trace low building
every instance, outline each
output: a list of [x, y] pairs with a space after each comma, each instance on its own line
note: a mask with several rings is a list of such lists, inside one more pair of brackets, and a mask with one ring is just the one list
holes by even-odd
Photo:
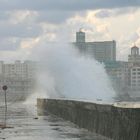
[[2, 87], [3, 85], [7, 85], [8, 87], [7, 93], [8, 101], [19, 100], [23, 100], [29, 95], [33, 92], [35, 84], [35, 73], [36, 69], [35, 66], [35, 62], [30, 61], [26, 61], [22, 62], [18, 60], [19, 61], [15, 61], [15, 63], [9, 63], [11, 64], [4, 63], [2, 60], [0, 63], [0, 89], [1, 93], [3, 92]]
[[131, 87], [134, 91], [136, 89], [140, 91], [140, 66], [136, 65], [138, 66], [134, 66], [130, 68], [131, 74], [129, 75], [131, 75], [130, 79], [131, 83]]

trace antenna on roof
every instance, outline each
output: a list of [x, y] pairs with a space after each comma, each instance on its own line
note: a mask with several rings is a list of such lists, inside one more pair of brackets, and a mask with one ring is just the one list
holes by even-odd
[[135, 43], [134, 41], [133, 46], [136, 47], [136, 42]]
[[81, 28], [80, 27], [79, 32], [82, 32], [83, 28]]

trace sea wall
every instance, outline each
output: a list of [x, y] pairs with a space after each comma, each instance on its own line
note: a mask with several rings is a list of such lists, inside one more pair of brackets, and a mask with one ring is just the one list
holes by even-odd
[[73, 122], [81, 128], [83, 128], [87, 129], [92, 132], [95, 132], [102, 135], [112, 139], [115, 140], [140, 140], [140, 108], [125, 108], [117, 107], [110, 105], [105, 105], [92, 103], [76, 101], [65, 100], [45, 99], [39, 99], [37, 100], [38, 114], [41, 115], [47, 115], [47, 113], [50, 113], [69, 121]]

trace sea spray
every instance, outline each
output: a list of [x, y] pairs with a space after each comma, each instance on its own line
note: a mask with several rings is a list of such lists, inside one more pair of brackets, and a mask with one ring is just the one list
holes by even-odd
[[113, 98], [115, 97], [115, 93], [112, 87], [104, 68], [104, 65], [98, 62], [92, 58], [86, 57], [78, 54], [76, 50], [72, 44], [66, 43], [47, 43], [36, 47], [32, 50], [31, 60], [32, 59], [38, 61], [38, 70], [37, 74], [38, 92], [37, 90], [39, 97], [42, 93], [40, 92], [43, 91], [43, 93], [46, 97], [51, 98], [57, 98], [70, 99], [88, 101], [92, 102], [96, 102], [99, 100], [103, 102], [107, 102], [109, 103], [113, 102]]

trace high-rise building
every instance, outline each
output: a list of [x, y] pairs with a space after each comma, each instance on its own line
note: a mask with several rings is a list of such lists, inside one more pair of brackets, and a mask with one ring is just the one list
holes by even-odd
[[112, 61], [116, 61], [116, 43], [113, 39], [113, 41], [106, 41], [90, 42], [86, 42], [85, 39], [85, 32], [80, 31], [76, 33], [76, 42], [74, 44], [78, 49], [80, 52], [81, 53], [88, 56], [93, 57], [97, 60], [101, 62]]
[[79, 31], [80, 32], [76, 32], [76, 42], [79, 43], [84, 43], [85, 41], [85, 32]]

